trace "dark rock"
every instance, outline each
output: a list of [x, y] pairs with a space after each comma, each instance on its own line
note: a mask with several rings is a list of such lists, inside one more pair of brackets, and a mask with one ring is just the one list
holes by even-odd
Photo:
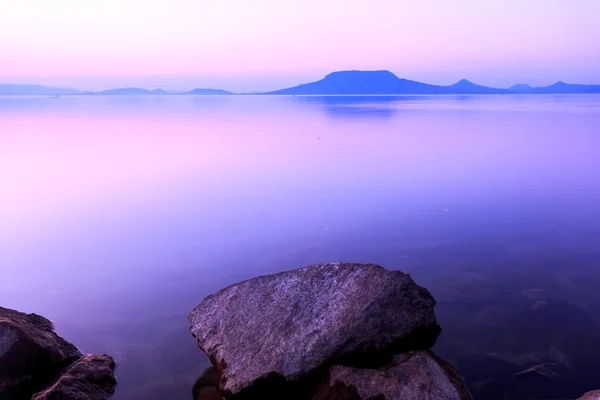
[[600, 390], [596, 390], [594, 391], [588, 392], [578, 399], [576, 400], [600, 400]]
[[430, 399], [443, 400], [471, 400], [471, 396], [468, 391], [464, 381], [456, 369], [431, 353], [424, 351], [415, 351], [396, 356], [391, 364], [379, 369], [361, 369], [339, 366], [330, 367], [329, 390], [320, 392], [313, 400], [337, 399], [342, 400], [379, 400], [426, 400]]
[[391, 361], [393, 355], [407, 350], [426, 349], [433, 345], [440, 331], [434, 312], [435, 301], [427, 290], [415, 284], [409, 275], [396, 271], [390, 271], [372, 264], [332, 263], [316, 265], [291, 271], [260, 277], [230, 286], [206, 298], [189, 315], [190, 329], [199, 346], [209, 357], [220, 373], [220, 390], [227, 395], [235, 394], [255, 384], [274, 382], [280, 385], [334, 364], [358, 367], [379, 367]]
[[115, 363], [112, 357], [105, 355], [86, 355], [71, 365], [58, 379], [53, 385], [41, 392], [33, 396], [31, 400], [107, 400], [114, 394], [116, 382], [114, 374]]
[[83, 356], [80, 351], [74, 346], [55, 334], [53, 324], [45, 318], [35, 314], [26, 314], [16, 311], [0, 307], [0, 400], [9, 400], [30, 399], [33, 394], [41, 390], [55, 379], [62, 370]]

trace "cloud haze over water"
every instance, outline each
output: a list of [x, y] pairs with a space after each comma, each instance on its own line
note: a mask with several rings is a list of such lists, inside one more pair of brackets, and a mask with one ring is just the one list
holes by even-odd
[[160, 87], [173, 90], [184, 90], [196, 87], [217, 87], [237, 91], [270, 90], [319, 78], [330, 71], [348, 69], [388, 69], [401, 77], [447, 85], [464, 77], [482, 84], [505, 87], [517, 83], [544, 85], [560, 80], [575, 83], [600, 83], [600, 26], [597, 22], [600, 11], [600, 0], [511, 0], [488, 2], [477, 0], [372, 1], [346, 0], [258, 0], [250, 1], [234, 0], [212, 1], [188, 0], [105, 0], [101, 2], [74, 0], [4, 1], [0, 14], [0, 83], [37, 83], [95, 90], [118, 86]]

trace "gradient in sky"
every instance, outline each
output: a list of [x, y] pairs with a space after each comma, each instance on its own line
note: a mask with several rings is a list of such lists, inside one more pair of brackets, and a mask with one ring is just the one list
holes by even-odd
[[492, 1], [470, 0], [252, 0], [102, 0], [4, 0], [0, 8], [0, 83], [34, 83], [75, 87], [92, 90], [121, 86], [160, 87], [173, 90], [200, 87], [214, 87], [242, 91], [274, 89], [320, 78], [328, 72], [345, 69], [388, 69], [402, 77], [438, 84], [449, 84], [464, 77], [482, 84], [505, 87], [517, 83], [544, 85], [560, 80], [575, 83], [600, 83], [600, 0], [514, 0]]

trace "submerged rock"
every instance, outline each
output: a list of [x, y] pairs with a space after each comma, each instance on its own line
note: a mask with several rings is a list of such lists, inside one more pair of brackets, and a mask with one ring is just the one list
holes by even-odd
[[105, 355], [86, 355], [70, 366], [58, 379], [54, 384], [45, 390], [33, 396], [32, 400], [52, 400], [56, 399], [65, 400], [107, 400], [114, 394], [116, 379], [113, 372], [115, 367], [115, 363], [112, 357]]
[[600, 400], [600, 390], [596, 390], [594, 391], [588, 392], [578, 399], [576, 400]]
[[63, 339], [54, 332], [53, 324], [45, 318], [35, 314], [27, 314], [0, 307], [0, 399], [14, 400], [25, 399], [30, 399], [33, 394], [41, 390], [48, 384], [67, 366], [82, 357], [80, 351], [73, 345]]
[[290, 382], [333, 364], [359, 367], [379, 367], [391, 361], [393, 355], [410, 350], [427, 349], [433, 345], [440, 331], [434, 312], [435, 301], [427, 290], [419, 286], [406, 273], [388, 270], [373, 264], [331, 263], [318, 265], [256, 278], [230, 286], [204, 299], [189, 315], [190, 329], [200, 348], [208, 355], [220, 374], [220, 391], [229, 396], [256, 385], [264, 386], [272, 382]]
[[427, 400], [431, 399], [442, 400], [471, 400], [471, 396], [463, 379], [456, 369], [431, 353], [424, 351], [415, 351], [396, 356], [390, 364], [382, 368], [376, 369], [362, 369], [339, 366], [330, 367], [329, 385], [314, 397], [314, 400], [336, 399], [341, 400], [365, 400], [370, 399], [393, 400]]
[[217, 370], [213, 365], [204, 371], [204, 373], [197, 380], [192, 391], [194, 400], [223, 400], [219, 390], [219, 382], [220, 378], [219, 374]]

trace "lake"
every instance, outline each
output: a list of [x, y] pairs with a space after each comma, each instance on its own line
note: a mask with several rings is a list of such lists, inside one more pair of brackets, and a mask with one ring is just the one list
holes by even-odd
[[435, 311], [443, 331], [433, 350], [461, 369], [476, 399], [574, 398], [591, 389], [600, 389], [600, 238], [600, 95], [482, 96], [274, 97], [269, 96], [43, 97], [0, 97], [0, 305], [43, 315], [56, 322], [57, 332], [86, 352], [106, 352], [118, 360], [116, 399], [191, 399], [191, 387], [209, 363], [188, 332], [187, 313], [207, 295], [242, 279], [327, 261], [371, 262], [408, 272], [439, 301]]

